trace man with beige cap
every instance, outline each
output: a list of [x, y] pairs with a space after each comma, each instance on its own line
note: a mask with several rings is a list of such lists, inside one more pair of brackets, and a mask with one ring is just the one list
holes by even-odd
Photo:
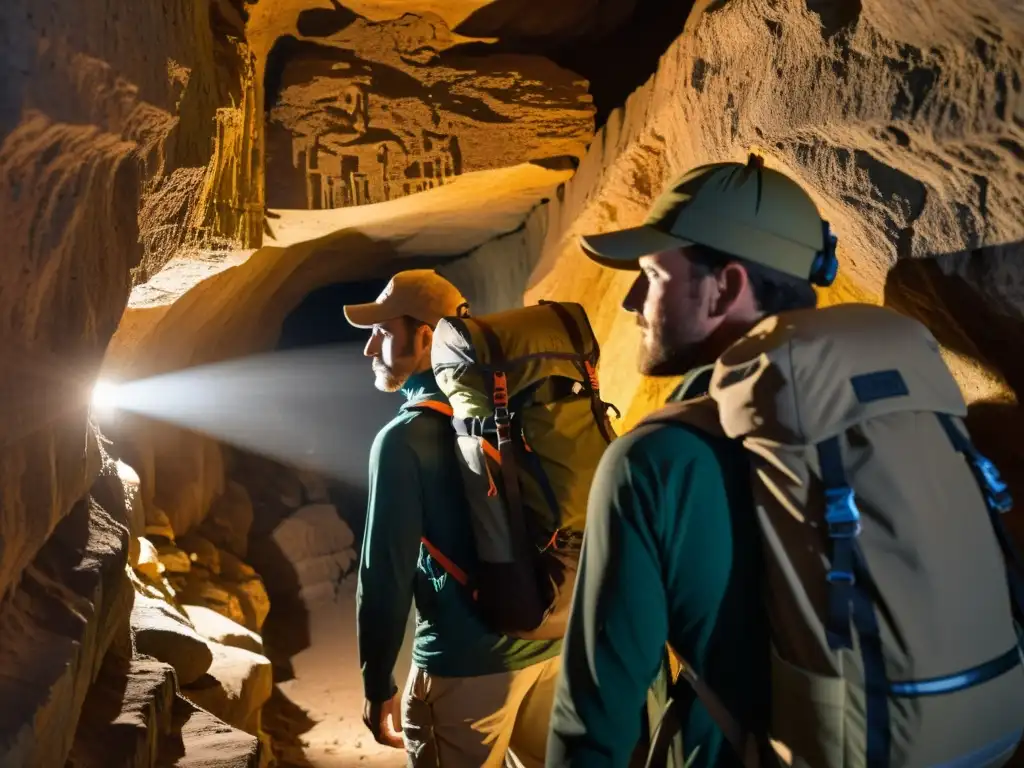
[[[447, 418], [422, 403], [447, 403], [433, 377], [430, 362], [433, 329], [441, 318], [459, 315], [466, 302], [456, 288], [432, 270], [419, 269], [396, 273], [375, 302], [343, 308], [351, 325], [372, 330], [363, 354], [371, 359], [378, 389], [387, 392], [401, 391], [406, 400], [396, 417], [378, 433], [370, 453], [367, 525], [362, 547], [357, 598], [357, 627], [365, 696], [364, 721], [378, 742], [398, 748], [406, 747], [410, 767], [454, 768], [509, 765], [542, 766], [561, 641], [524, 641], [489, 632], [475, 613], [471, 595], [436, 562], [421, 543], [424, 538], [469, 571], [476, 558], [469, 515], [456, 455], [454, 432]], [[393, 675], [412, 601], [418, 609], [411, 671], [401, 702]]]

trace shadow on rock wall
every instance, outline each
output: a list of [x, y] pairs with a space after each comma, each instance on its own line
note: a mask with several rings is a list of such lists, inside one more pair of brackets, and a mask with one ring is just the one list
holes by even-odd
[[[884, 300], [886, 305], [919, 320], [929, 327], [942, 345], [953, 353], [972, 360], [1003, 378], [1011, 394], [979, 399], [969, 403], [967, 425], [979, 449], [997, 464], [1017, 503], [1015, 511], [1008, 516], [1007, 524], [1019, 542], [1024, 542], [1024, 449], [1019, 436], [1024, 433], [1024, 412], [1020, 400], [1024, 392], [1024, 317], [1013, 318], [1003, 314], [964, 277], [946, 272], [939, 265], [943, 263], [954, 265], [969, 258], [974, 269], [983, 269], [1009, 249], [1003, 246], [936, 258], [902, 260], [891, 270], [885, 285]], [[1024, 241], [1008, 247], [1014, 251], [1024, 247]]]

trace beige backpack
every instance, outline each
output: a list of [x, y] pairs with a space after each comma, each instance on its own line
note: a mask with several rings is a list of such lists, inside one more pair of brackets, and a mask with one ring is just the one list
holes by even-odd
[[[842, 306], [788, 313], [764, 320], [717, 361], [708, 397], [666, 407], [643, 422], [672, 422], [741, 440], [752, 460], [754, 495], [763, 536], [767, 571], [764, 598], [771, 624], [773, 693], [770, 741], [744, 732], [684, 660], [683, 674], [748, 766], [774, 762], [818, 768], [1006, 765], [1020, 742], [1024, 725], [1024, 665], [1013, 611], [1024, 612], [1024, 572], [999, 518], [1012, 504], [995, 467], [974, 449], [962, 421], [967, 408], [931, 334], [919, 322], [870, 304]], [[663, 723], [652, 748], [651, 766], [674, 733]]]

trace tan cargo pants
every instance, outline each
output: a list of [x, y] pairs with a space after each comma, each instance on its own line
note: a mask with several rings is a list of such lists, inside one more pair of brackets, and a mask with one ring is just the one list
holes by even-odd
[[411, 668], [402, 703], [403, 734], [410, 768], [543, 768], [554, 692], [561, 661], [560, 655], [524, 669], [471, 678], [445, 678], [432, 676], [415, 666]]

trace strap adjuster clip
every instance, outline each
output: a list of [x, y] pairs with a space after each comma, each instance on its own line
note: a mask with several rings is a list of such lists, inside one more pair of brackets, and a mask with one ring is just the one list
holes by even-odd
[[825, 520], [828, 527], [828, 534], [830, 538], [853, 538], [859, 535], [862, 529], [860, 513], [856, 505], [854, 491], [846, 485], [838, 488], [826, 488], [825, 493], [826, 508], [825, 515]]

